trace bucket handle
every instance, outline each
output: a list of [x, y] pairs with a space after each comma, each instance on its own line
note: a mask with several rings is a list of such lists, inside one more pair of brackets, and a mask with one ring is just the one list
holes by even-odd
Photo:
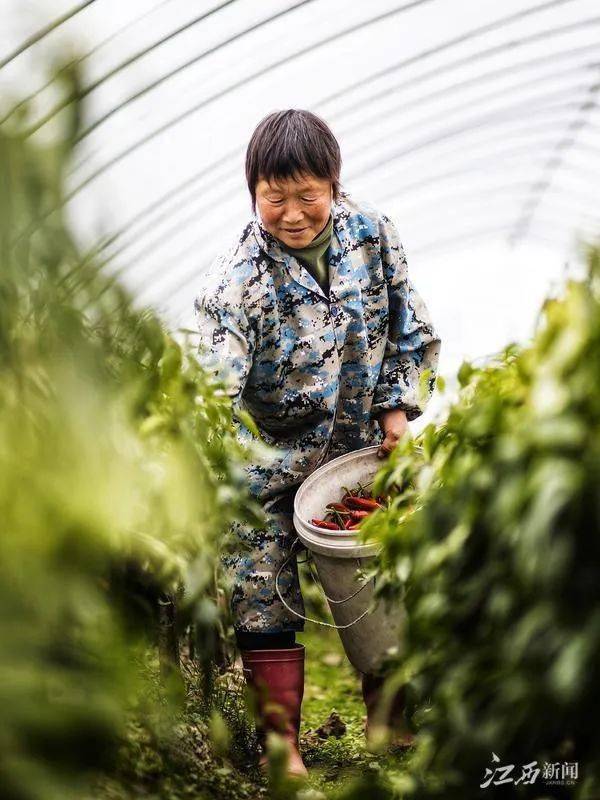
[[[365, 617], [371, 608], [368, 608], [352, 621], [343, 625], [339, 625], [322, 621], [314, 618], [310, 618], [296, 611], [289, 606], [282, 595], [279, 586], [279, 579], [283, 569], [296, 554], [296, 549], [293, 549], [289, 556], [282, 563], [277, 572], [275, 580], [275, 585], [276, 591], [281, 602], [289, 612], [305, 621], [311, 622], [326, 627], [342, 630], [352, 627]], [[325, 595], [329, 602], [339, 603], [346, 602], [365, 588], [371, 581], [367, 581], [355, 592], [344, 600], [332, 601]]]
[[[332, 604], [342, 604], [347, 602], [356, 596], [365, 588], [370, 584], [371, 580], [369, 580], [364, 583], [355, 591], [352, 594], [345, 598], [337, 600], [329, 597], [325, 592], [322, 586], [320, 588], [328, 602]], [[312, 562], [307, 560], [307, 562], [302, 562], [308, 564], [308, 571], [314, 583], [317, 584], [318, 582], [313, 573]]]

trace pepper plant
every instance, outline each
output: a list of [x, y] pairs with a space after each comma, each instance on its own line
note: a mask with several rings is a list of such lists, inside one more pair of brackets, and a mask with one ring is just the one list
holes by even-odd
[[[600, 252], [589, 249], [587, 279], [569, 282], [562, 297], [545, 302], [532, 344], [524, 347], [511, 346], [483, 368], [464, 364], [459, 373], [460, 393], [443, 423], [428, 425], [417, 438], [402, 441], [377, 475], [373, 493], [392, 493], [391, 506], [365, 522], [364, 532], [382, 543], [378, 584], [382, 598], [402, 598], [408, 611], [407, 629], [394, 658], [387, 689], [407, 682], [412, 696], [412, 718], [419, 735], [408, 773], [395, 775], [396, 787], [408, 796], [455, 798], [488, 796], [481, 785], [489, 767], [512, 764], [511, 797], [592, 797], [600, 782], [600, 734], [594, 713], [600, 702], [600, 394]], [[572, 787], [544, 783], [545, 765], [577, 762], [579, 777]], [[531, 783], [521, 778], [521, 768], [534, 762]]]
[[248, 454], [233, 432], [231, 405], [222, 387], [200, 369], [190, 338], [175, 339], [152, 310], [135, 308], [125, 288], [109, 274], [97, 249], [84, 253], [73, 238], [64, 209], [66, 175], [81, 109], [73, 103], [67, 109], [63, 135], [44, 145], [23, 137], [19, 123], [0, 130], [0, 519], [0, 783], [3, 797], [22, 800], [47, 800], [80, 797], [91, 773], [112, 763], [131, 708], [143, 709], [142, 662], [155, 637], [156, 598], [184, 586], [187, 618], [194, 619], [199, 633], [199, 657], [210, 658], [222, 626], [216, 572], [218, 548], [233, 519], [257, 519], [258, 510], [245, 491], [243, 466]]

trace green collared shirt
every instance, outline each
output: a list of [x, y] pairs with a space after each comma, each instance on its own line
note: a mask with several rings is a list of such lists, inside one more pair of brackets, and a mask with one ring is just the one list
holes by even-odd
[[325, 293], [328, 294], [329, 288], [329, 271], [328, 266], [327, 251], [331, 242], [333, 231], [333, 219], [331, 214], [329, 220], [324, 229], [304, 248], [291, 248], [284, 245], [286, 251], [302, 262], [307, 269], [319, 284]]

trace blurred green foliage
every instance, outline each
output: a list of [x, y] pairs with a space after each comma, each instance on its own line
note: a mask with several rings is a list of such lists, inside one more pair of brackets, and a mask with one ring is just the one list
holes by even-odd
[[[258, 519], [259, 512], [245, 490], [244, 464], [248, 453], [234, 434], [230, 403], [222, 387], [200, 369], [189, 340], [177, 343], [152, 311], [135, 309], [126, 290], [100, 267], [96, 252], [79, 252], [63, 213], [64, 179], [80, 114], [77, 104], [70, 105], [63, 134], [45, 147], [22, 137], [17, 123], [0, 128], [0, 519], [0, 784], [3, 797], [13, 800], [48, 800], [78, 797], [90, 773], [111, 763], [129, 711], [139, 703], [141, 674], [134, 660], [155, 637], [157, 597], [185, 586], [186, 615], [196, 623], [200, 659], [210, 660], [222, 632], [216, 564], [218, 546], [235, 518]], [[64, 79], [77, 80], [67, 69]]]
[[600, 703], [600, 401], [600, 252], [590, 249], [587, 280], [569, 282], [563, 297], [546, 301], [532, 344], [524, 348], [511, 346], [482, 369], [464, 363], [459, 373], [460, 392], [444, 424], [427, 426], [418, 437], [401, 442], [376, 478], [375, 493], [390, 491], [394, 497], [390, 510], [376, 514], [365, 526], [365, 534], [378, 537], [383, 545], [379, 590], [384, 597], [403, 597], [408, 611], [406, 638], [391, 674], [395, 680], [410, 682], [418, 744], [405, 785], [406, 797], [455, 799], [488, 795], [480, 787], [493, 750], [504, 764], [515, 764], [514, 780], [527, 762], [579, 761], [579, 779], [573, 787], [548, 786], [539, 777], [533, 785], [508, 785], [512, 797], [596, 797], [600, 781], [600, 735], [595, 716]]

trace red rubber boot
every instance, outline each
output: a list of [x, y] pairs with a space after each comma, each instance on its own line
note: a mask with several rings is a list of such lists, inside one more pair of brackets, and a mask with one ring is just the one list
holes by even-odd
[[414, 736], [408, 727], [403, 716], [405, 701], [405, 693], [403, 687], [396, 693], [388, 709], [385, 709], [381, 703], [382, 691], [384, 684], [384, 678], [373, 674], [362, 674], [362, 692], [367, 712], [365, 731], [368, 746], [378, 750], [384, 742], [391, 748], [402, 749], [410, 748], [414, 743]]
[[267, 733], [275, 731], [287, 741], [289, 754], [287, 772], [289, 777], [307, 777], [308, 773], [299, 752], [299, 744], [300, 712], [304, 689], [304, 666], [305, 652], [304, 645], [296, 644], [292, 649], [252, 650], [241, 651], [245, 677], [248, 684], [254, 689], [257, 702], [257, 735], [263, 750], [259, 763], [262, 770], [267, 766], [266, 750], [265, 746]]

